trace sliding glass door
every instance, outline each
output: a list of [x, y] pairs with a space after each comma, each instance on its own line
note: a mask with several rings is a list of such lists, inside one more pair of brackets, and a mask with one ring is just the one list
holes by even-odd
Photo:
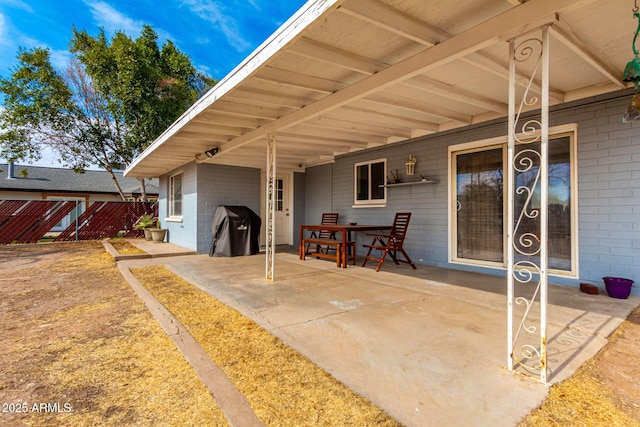
[[495, 262], [503, 262], [504, 244], [503, 220], [504, 208], [503, 185], [503, 149], [500, 147], [486, 150], [466, 153], [456, 155], [456, 204], [457, 258], [464, 259]]
[[[505, 190], [506, 144], [496, 145], [456, 151], [452, 151], [452, 181], [455, 194], [455, 210], [452, 214], [452, 260], [457, 262], [505, 266], [506, 200]], [[551, 137], [549, 147], [549, 200], [548, 215], [549, 269], [559, 272], [573, 272], [575, 267], [575, 212], [572, 212], [574, 188], [572, 156], [572, 135]], [[536, 212], [540, 205], [540, 187], [538, 183], [533, 193], [529, 205], [530, 215], [524, 219], [519, 230], [523, 233], [530, 232], [534, 235], [539, 235], [539, 216]], [[516, 173], [515, 186], [532, 186], [538, 174], [538, 167], [535, 163], [526, 173]], [[516, 152], [526, 158], [526, 150], [539, 151], [539, 143], [516, 146]], [[516, 212], [520, 211], [526, 200], [527, 194], [516, 194]]]

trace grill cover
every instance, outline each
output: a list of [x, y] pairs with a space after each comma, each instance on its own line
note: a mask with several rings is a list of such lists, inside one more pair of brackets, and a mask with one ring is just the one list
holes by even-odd
[[219, 257], [228, 257], [250, 255], [255, 254], [259, 252], [259, 239], [261, 223], [261, 218], [246, 206], [220, 206], [216, 208], [211, 224], [211, 230], [213, 234], [213, 240], [209, 255]]

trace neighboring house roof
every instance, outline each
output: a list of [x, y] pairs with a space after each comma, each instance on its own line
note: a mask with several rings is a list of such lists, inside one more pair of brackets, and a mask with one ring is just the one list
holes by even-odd
[[[22, 165], [14, 165], [13, 174], [14, 178], [8, 179], [9, 165], [0, 163], [0, 190], [5, 191], [46, 192], [75, 193], [85, 193], [118, 194], [110, 174], [106, 171], [87, 170], [83, 173], [77, 173], [70, 169]], [[141, 193], [140, 183], [137, 178], [126, 178], [122, 176], [122, 172], [115, 172], [116, 177], [125, 195]], [[146, 180], [147, 195], [155, 195], [159, 194], [158, 178]], [[26, 170], [26, 178], [21, 177], [21, 170]]]
[[[126, 176], [160, 176], [193, 160], [206, 163], [265, 168], [267, 148], [276, 146], [278, 171], [303, 171], [305, 167], [331, 161], [339, 155], [505, 117], [508, 113], [509, 74], [509, 40], [523, 41], [540, 33], [539, 27], [550, 25], [550, 106], [630, 88], [633, 84], [621, 81], [626, 62], [633, 58], [630, 46], [637, 23], [633, 18], [629, 0], [464, 0], [310, 0], [265, 42], [178, 119], [125, 170]], [[517, 70], [518, 94], [523, 91], [531, 70]], [[532, 81], [530, 98], [540, 96], [539, 75]], [[532, 43], [533, 50], [521, 53], [537, 53], [541, 50]]]

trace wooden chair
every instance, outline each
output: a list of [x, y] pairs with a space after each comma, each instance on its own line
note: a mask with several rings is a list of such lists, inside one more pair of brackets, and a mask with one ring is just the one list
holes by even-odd
[[[336, 239], [335, 232], [330, 231], [326, 230], [320, 230], [316, 235], [316, 231], [314, 229], [309, 238], [304, 241], [314, 239], [318, 241], [334, 240]], [[321, 225], [336, 225], [338, 222], [339, 213], [322, 213]], [[332, 247], [328, 245], [324, 246], [316, 243], [316, 253], [323, 253], [328, 254], [329, 248]], [[309, 249], [311, 244], [307, 243], [305, 249], [305, 255], [309, 255]]]
[[[364, 258], [362, 265], [363, 268], [369, 259], [378, 262], [376, 271], [380, 270], [387, 255], [391, 255], [390, 256], [398, 266], [401, 261], [409, 264], [415, 269], [417, 268], [403, 248], [403, 246], [409, 223], [411, 213], [396, 213], [393, 225], [391, 231], [387, 235], [379, 234], [373, 234], [373, 239], [372, 243], [363, 245], [365, 248], [369, 248], [367, 253]], [[374, 249], [382, 252], [380, 257], [371, 256], [371, 253]], [[405, 260], [398, 259], [397, 254], [399, 252], [404, 256]]]

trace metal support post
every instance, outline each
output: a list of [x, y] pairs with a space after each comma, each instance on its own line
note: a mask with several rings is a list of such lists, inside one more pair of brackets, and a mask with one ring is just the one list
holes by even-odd
[[276, 180], [276, 140], [273, 134], [267, 135], [267, 157], [266, 180], [266, 210], [265, 208], [266, 217], [266, 279], [273, 281], [275, 274], [275, 238], [276, 234], [275, 229], [275, 218], [276, 196], [275, 186]]
[[[549, 122], [549, 31], [547, 25], [541, 29], [541, 38], [529, 38], [516, 45], [514, 39], [510, 43], [509, 87], [509, 105], [508, 168], [506, 176], [507, 194], [508, 336], [508, 369], [514, 371], [521, 370], [538, 375], [540, 382], [547, 384], [547, 298], [548, 276], [548, 164]], [[529, 82], [518, 106], [516, 108], [516, 66], [527, 64], [530, 75]], [[540, 318], [538, 327], [528, 321], [528, 317], [536, 302], [540, 308]], [[534, 106], [539, 106], [539, 118], [531, 117], [525, 119], [521, 116], [525, 110], [532, 110]], [[532, 86], [537, 74], [541, 74], [540, 94], [532, 94]], [[515, 314], [516, 305], [522, 307], [521, 313]], [[518, 322], [514, 321], [516, 317], [520, 317]]]

